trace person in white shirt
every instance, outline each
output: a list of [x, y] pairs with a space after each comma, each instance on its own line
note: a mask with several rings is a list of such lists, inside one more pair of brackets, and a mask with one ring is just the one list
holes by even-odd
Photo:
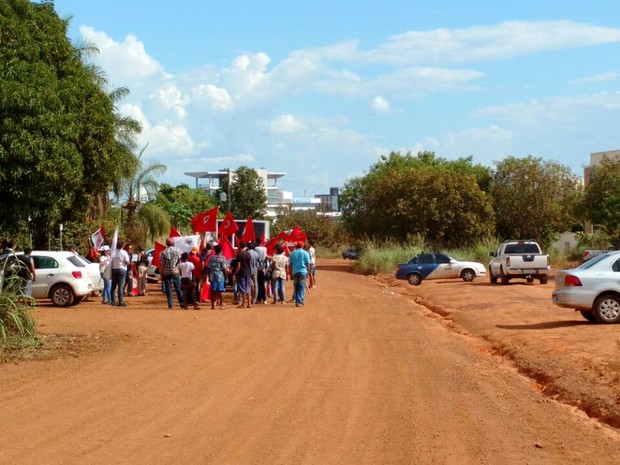
[[310, 257], [310, 261], [308, 277], [308, 289], [316, 289], [316, 278], [315, 274], [316, 270], [316, 253], [313, 242], [312, 240], [308, 240], [308, 253]]

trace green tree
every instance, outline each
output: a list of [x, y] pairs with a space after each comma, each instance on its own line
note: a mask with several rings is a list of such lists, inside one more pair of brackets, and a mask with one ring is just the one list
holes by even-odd
[[469, 159], [460, 159], [455, 162], [435, 158], [433, 153], [424, 152], [415, 157], [410, 154], [404, 156], [396, 152], [382, 158], [365, 177], [352, 179], [345, 185], [341, 198], [343, 221], [346, 228], [354, 237], [371, 237], [378, 239], [406, 240], [413, 236], [421, 236], [427, 244], [436, 248], [455, 247], [472, 244], [493, 234], [494, 218], [489, 196], [479, 187], [484, 170], [474, 168]]
[[527, 239], [536, 239], [544, 246], [548, 246], [558, 233], [569, 230], [576, 221], [577, 209], [582, 193], [581, 185], [577, 176], [573, 175], [569, 168], [553, 161], [544, 161], [538, 157], [529, 156], [521, 159], [510, 157], [496, 163], [496, 168], [493, 172], [490, 188], [497, 220], [496, 226], [498, 235], [502, 238]]
[[279, 232], [291, 229], [295, 227], [300, 227], [308, 236], [308, 238], [313, 240], [316, 246], [328, 248], [336, 248], [344, 244], [348, 243], [348, 237], [339, 219], [319, 214], [313, 211], [308, 211], [294, 212], [282, 207], [278, 212], [270, 236], [275, 237]]
[[2, 78], [0, 89], [0, 229], [13, 237], [31, 228], [35, 244], [45, 244], [49, 232], [57, 229], [57, 223], [84, 219], [107, 194], [114, 178], [131, 160], [122, 149], [119, 137], [122, 131], [130, 141], [139, 126], [134, 120], [119, 118], [112, 96], [101, 87], [102, 81], [95, 68], [84, 63], [85, 48], [75, 48], [67, 38], [68, 22], [58, 18], [51, 1], [32, 3], [26, 0], [0, 0], [0, 71]]
[[138, 163], [129, 170], [114, 186], [114, 193], [121, 201], [119, 213], [127, 212], [121, 219], [126, 239], [138, 243], [144, 243], [147, 238], [153, 239], [167, 231], [170, 225], [170, 220], [166, 211], [150, 200], [155, 197], [158, 190], [159, 184], [156, 177], [164, 173], [167, 167], [163, 164], [154, 162], [145, 166], [141, 159], [148, 145], [148, 143], [139, 153], [137, 157]]
[[163, 183], [160, 187], [160, 191], [155, 201], [155, 203], [163, 208], [168, 214], [174, 227], [183, 233], [191, 231], [191, 219], [198, 214], [209, 210], [215, 206], [215, 201], [213, 197], [203, 190], [190, 188], [187, 184], [181, 184], [175, 187]]
[[604, 227], [607, 233], [616, 237], [620, 236], [620, 160], [604, 157], [599, 166], [594, 167], [593, 177], [585, 190], [584, 205], [588, 207], [583, 209], [586, 217], [594, 224]]
[[[263, 219], [267, 212], [267, 197], [265, 191], [265, 186], [262, 179], [254, 169], [242, 166], [230, 172], [230, 177], [224, 178], [222, 184], [221, 188], [216, 194], [216, 198], [221, 210], [225, 211], [228, 210], [228, 204], [234, 218], [246, 219], [249, 215], [254, 219]], [[226, 200], [223, 200], [222, 193], [226, 194]]]

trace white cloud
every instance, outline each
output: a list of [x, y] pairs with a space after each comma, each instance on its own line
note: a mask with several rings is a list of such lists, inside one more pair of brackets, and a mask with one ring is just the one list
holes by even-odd
[[370, 104], [370, 113], [375, 115], [389, 113], [390, 111], [390, 104], [386, 99], [381, 96], [375, 96], [372, 100]]
[[200, 84], [192, 89], [192, 92], [198, 102], [204, 102], [211, 111], [227, 111], [232, 109], [233, 103], [231, 96], [226, 89], [218, 87], [213, 84]]
[[128, 81], [147, 77], [161, 71], [162, 69], [161, 65], [146, 53], [143, 42], [139, 41], [134, 35], [127, 35], [123, 41], [119, 43], [113, 40], [103, 32], [99, 32], [88, 26], [80, 26], [80, 32], [86, 40], [97, 45], [99, 52], [96, 60], [109, 76], [113, 76], [122, 85]]
[[580, 79], [569, 81], [569, 84], [573, 85], [590, 84], [602, 82], [615, 80], [619, 78], [620, 74], [616, 72], [604, 72], [606, 73], [601, 73], [593, 75]]
[[306, 129], [306, 126], [294, 116], [290, 114], [282, 115], [269, 123], [269, 132], [272, 134], [291, 134], [297, 132], [301, 130]]
[[399, 66], [440, 63], [450, 64], [459, 63], [484, 62], [507, 59], [539, 52], [615, 42], [620, 42], [620, 29], [595, 26], [567, 21], [527, 22], [507, 21], [494, 25], [455, 29], [438, 29], [427, 31], [410, 31], [403, 34], [393, 36], [375, 49], [365, 53], [360, 53], [355, 59], [375, 63], [381, 63]]

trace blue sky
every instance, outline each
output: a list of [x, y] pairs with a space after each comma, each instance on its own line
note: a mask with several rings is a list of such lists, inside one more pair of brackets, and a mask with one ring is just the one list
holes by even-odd
[[614, 0], [521, 1], [517, 2], [422, 0], [349, 1], [257, 1], [55, 0], [56, 11], [63, 18], [71, 17], [70, 39], [92, 41], [101, 51], [91, 59], [107, 73], [111, 88], [127, 87], [131, 93], [118, 107], [144, 124], [139, 145], [149, 144], [143, 159], [165, 163], [169, 167], [160, 181], [175, 185], [194, 181], [183, 173], [249, 166], [287, 173], [278, 184], [298, 197], [328, 193], [330, 187], [340, 187], [351, 177], [363, 175], [383, 153], [427, 150], [449, 159], [472, 155], [474, 162], [490, 166], [507, 156], [537, 156], [562, 163], [581, 176], [591, 153], [620, 149], [620, 2]]

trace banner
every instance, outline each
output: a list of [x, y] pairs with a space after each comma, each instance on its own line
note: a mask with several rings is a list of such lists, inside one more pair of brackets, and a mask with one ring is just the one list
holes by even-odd
[[96, 232], [91, 235], [91, 243], [94, 248], [99, 249], [104, 245], [105, 241], [105, 228], [101, 226]]
[[182, 236], [180, 232], [175, 229], [175, 228], [171, 226], [170, 229], [169, 236], [167, 237], [180, 237]]
[[220, 231], [219, 229], [220, 236], [229, 236], [233, 234], [239, 230], [238, 226], [234, 220], [232, 215], [229, 210], [220, 226]]
[[174, 246], [178, 249], [181, 254], [185, 252], [189, 253], [193, 247], [200, 247], [201, 236], [198, 233], [197, 235], [174, 237], [172, 239], [174, 242]]
[[194, 233], [216, 231], [217, 227], [217, 222], [218, 208], [217, 206], [206, 212], [196, 215], [191, 221], [192, 228]]
[[250, 241], [255, 242], [256, 240], [255, 232], [251, 217], [248, 217], [243, 233], [241, 237], [241, 241], [250, 242]]
[[110, 255], [111, 257], [115, 257], [117, 253], [118, 233], [119, 235], [118, 226], [115, 230], [112, 240], [111, 247]]

